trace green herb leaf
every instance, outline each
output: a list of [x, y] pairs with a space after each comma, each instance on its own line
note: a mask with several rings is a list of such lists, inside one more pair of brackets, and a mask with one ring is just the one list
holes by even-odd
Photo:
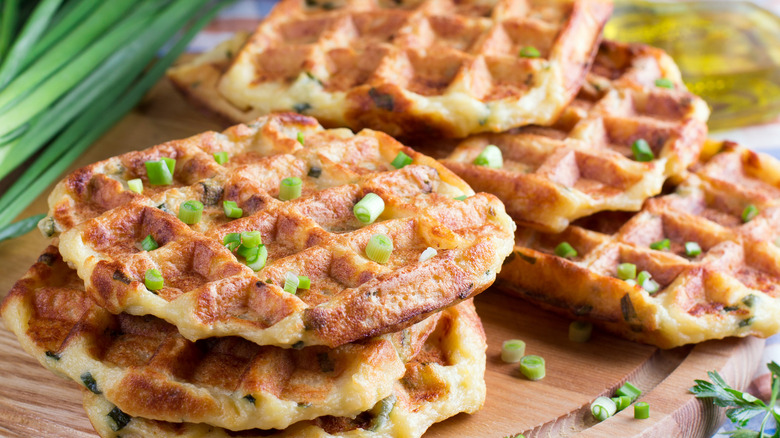
[[36, 227], [37, 223], [47, 215], [44, 214], [40, 214], [0, 227], [0, 241], [22, 236]]

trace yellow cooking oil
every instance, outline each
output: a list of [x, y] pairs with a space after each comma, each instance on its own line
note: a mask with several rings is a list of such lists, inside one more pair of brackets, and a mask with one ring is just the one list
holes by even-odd
[[605, 38], [628, 42], [643, 42], [663, 49], [673, 57], [680, 68], [687, 86], [694, 93], [704, 98], [712, 109], [709, 125], [712, 130], [733, 128], [765, 122], [776, 118], [780, 112], [780, 17], [749, 2], [737, 1], [695, 1], [665, 2], [630, 0], [615, 0], [615, 13], [605, 28]]

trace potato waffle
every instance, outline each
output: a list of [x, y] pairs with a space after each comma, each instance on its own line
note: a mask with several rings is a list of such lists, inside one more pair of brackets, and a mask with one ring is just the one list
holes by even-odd
[[[548, 128], [533, 126], [498, 134], [483, 134], [463, 140], [442, 162], [476, 189], [495, 194], [504, 201], [508, 212], [518, 223], [550, 232], [561, 232], [572, 220], [605, 210], [639, 210], [645, 199], [659, 193], [666, 178], [679, 175], [697, 159], [707, 133], [706, 122], [709, 112], [704, 101], [685, 90], [679, 71], [670, 58], [661, 50], [638, 44], [625, 44], [605, 41], [601, 44], [592, 69], [581, 92], [572, 104], [567, 107], [556, 124]], [[496, 145], [503, 153], [503, 167], [494, 168], [474, 164], [475, 159], [488, 144]], [[644, 163], [633, 159], [631, 145], [639, 139], [645, 139], [655, 158]], [[669, 79], [674, 88], [656, 86], [655, 81], [662, 78]]]
[[[405, 376], [396, 382], [392, 395], [381, 401], [373, 408], [351, 418], [329, 416], [298, 423], [283, 431], [251, 430], [242, 431], [238, 436], [247, 437], [331, 437], [336, 436], [357, 438], [402, 437], [420, 437], [430, 425], [462, 412], [472, 413], [480, 408], [485, 398], [484, 374], [486, 344], [481, 324], [470, 300], [443, 311], [433, 335], [427, 337], [424, 348], [406, 365]], [[95, 429], [104, 438], [158, 437], [165, 436], [184, 438], [209, 437], [234, 437], [236, 433], [202, 424], [161, 422], [138, 417], [127, 417], [104, 397], [84, 390], [84, 406]]]
[[[379, 129], [395, 136], [431, 136], [462, 137], [475, 132], [498, 132], [524, 124], [551, 124], [579, 90], [612, 7], [608, 0], [516, 0], [455, 2], [448, 0], [344, 0], [322, 1], [282, 0], [272, 11], [237, 54], [223, 47], [193, 63], [173, 70], [170, 75], [184, 92], [235, 121], [246, 121], [272, 111], [293, 110], [317, 117], [324, 125]], [[212, 71], [214, 62], [229, 64], [217, 83], [203, 84], [201, 70]]]
[[[769, 336], [780, 331], [780, 238], [780, 162], [731, 143], [716, 144], [718, 154], [704, 157], [674, 193], [648, 200], [642, 210], [636, 214], [609, 212], [582, 219], [559, 234], [547, 234], [527, 229], [518, 230], [514, 254], [507, 260], [498, 284], [546, 308], [591, 321], [627, 338], [666, 348], [730, 336]], [[654, 293], [616, 278], [618, 265], [624, 263], [635, 264], [636, 272], [649, 271], [659, 290]], [[557, 257], [555, 249], [563, 242], [569, 243], [578, 254], [568, 258]], [[666, 239], [666, 244], [653, 249], [649, 247]], [[686, 247], [687, 242], [695, 242], [700, 248]]]
[[[511, 246], [514, 225], [495, 196], [476, 193], [462, 201], [453, 198], [474, 193], [464, 182], [434, 160], [405, 147], [385, 134], [367, 130], [355, 135], [347, 130], [324, 130], [312, 119], [294, 113], [266, 117], [251, 125], [238, 125], [221, 134], [209, 133], [131, 153], [82, 168], [58, 184], [50, 198], [50, 217], [41, 222], [45, 230], [67, 230], [60, 236], [60, 250], [65, 260], [75, 265], [93, 300], [113, 313], [150, 314], [172, 323], [189, 340], [218, 336], [240, 336], [261, 345], [327, 345], [333, 347], [365, 337], [398, 331], [449, 305], [470, 297], [490, 286]], [[269, 258], [263, 269], [255, 273], [222, 243], [226, 234], [259, 230]], [[171, 186], [150, 186], [143, 163], [163, 157], [177, 159]], [[368, 192], [382, 197], [386, 208], [373, 224], [364, 226], [353, 216], [353, 206]], [[365, 256], [366, 243], [375, 232], [391, 237], [395, 249], [386, 264], [378, 264]], [[173, 215], [188, 198], [204, 203], [203, 220], [190, 227]], [[277, 200], [281, 179], [294, 176], [302, 178], [302, 196], [289, 202]], [[292, 294], [282, 290], [287, 271], [310, 277], [311, 289]], [[144, 272], [157, 268], [164, 278], [165, 288], [152, 292], [144, 286]], [[235, 201], [245, 216], [231, 221], [223, 211], [222, 200]], [[413, 163], [396, 170], [390, 163], [401, 150], [412, 157]], [[143, 195], [126, 189], [128, 179], [143, 179]], [[138, 245], [150, 234], [160, 248], [144, 252]], [[228, 151], [230, 161], [220, 166], [211, 155], [219, 151]], [[430, 246], [438, 251], [435, 256], [420, 263], [420, 254]], [[295, 138], [301, 132], [304, 145]]]
[[[446, 357], [437, 342], [461, 342], [470, 347], [478, 346], [479, 324], [471, 304], [466, 302], [460, 310], [440, 312], [400, 332], [332, 349], [320, 346], [292, 349], [257, 345], [236, 337], [212, 338], [197, 342], [187, 341], [168, 323], [151, 316], [115, 315], [96, 305], [83, 291], [83, 283], [59, 256], [57, 247], [50, 246], [28, 273], [14, 286], [2, 308], [3, 318], [28, 353], [53, 372], [66, 376], [109, 400], [126, 414], [167, 421], [204, 423], [236, 430], [252, 428], [285, 428], [296, 422], [328, 415], [354, 417], [395, 392], [393, 386], [405, 375], [413, 357]], [[460, 327], [449, 332], [450, 324]]]

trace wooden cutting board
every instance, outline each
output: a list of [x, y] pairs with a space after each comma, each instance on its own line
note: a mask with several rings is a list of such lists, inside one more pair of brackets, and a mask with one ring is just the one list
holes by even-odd
[[[706, 378], [706, 370], [717, 370], [736, 388], [746, 388], [759, 361], [764, 342], [753, 338], [716, 341], [666, 351], [630, 342], [596, 331], [589, 342], [581, 344], [568, 341], [568, 321], [491, 288], [477, 298], [477, 309], [484, 323], [488, 341], [487, 398], [484, 408], [473, 416], [463, 414], [432, 427], [425, 437], [504, 437], [523, 432], [527, 437], [556, 436], [600, 437], [621, 436], [675, 437], [710, 436], [723, 419], [723, 412], [709, 403], [695, 399], [687, 392], [695, 379]], [[2, 326], [0, 330], [0, 437], [96, 437], [82, 409], [80, 390], [76, 384], [54, 376], [22, 351], [14, 336]], [[144, 102], [98, 142], [75, 164], [74, 168], [131, 150], [146, 148], [167, 140], [189, 136], [210, 129], [219, 130], [223, 127], [209, 117], [192, 109], [163, 80], [147, 97]], [[0, 243], [0, 296], [5, 296], [14, 283], [33, 263], [48, 241], [35, 231], [21, 238]], [[631, 407], [598, 424], [589, 413], [589, 403], [599, 395], [610, 395], [627, 379], [644, 391], [642, 399], [651, 405], [651, 419], [635, 420]], [[544, 356], [547, 364], [547, 378], [534, 383], [521, 377], [516, 366], [502, 363], [499, 357], [502, 340], [517, 338], [526, 340], [528, 353]], [[23, 216], [46, 212], [45, 195], [38, 198]]]

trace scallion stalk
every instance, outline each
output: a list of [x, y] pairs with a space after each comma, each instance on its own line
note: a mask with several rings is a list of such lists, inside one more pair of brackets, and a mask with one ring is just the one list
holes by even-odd
[[373, 223], [384, 210], [385, 207], [384, 200], [379, 196], [374, 193], [368, 193], [358, 202], [357, 202], [353, 208], [353, 213], [358, 220], [365, 225]]
[[521, 358], [520, 363], [520, 370], [523, 375], [530, 380], [536, 381], [544, 378], [546, 374], [545, 363], [544, 359], [542, 357], [535, 355], [528, 355]]
[[501, 356], [502, 361], [509, 363], [516, 363], [521, 361], [525, 354], [526, 344], [524, 341], [517, 339], [513, 339], [504, 341], [502, 345]]
[[378, 263], [383, 264], [387, 262], [393, 250], [393, 241], [386, 235], [377, 233], [371, 236], [365, 248], [366, 256], [371, 260]]

